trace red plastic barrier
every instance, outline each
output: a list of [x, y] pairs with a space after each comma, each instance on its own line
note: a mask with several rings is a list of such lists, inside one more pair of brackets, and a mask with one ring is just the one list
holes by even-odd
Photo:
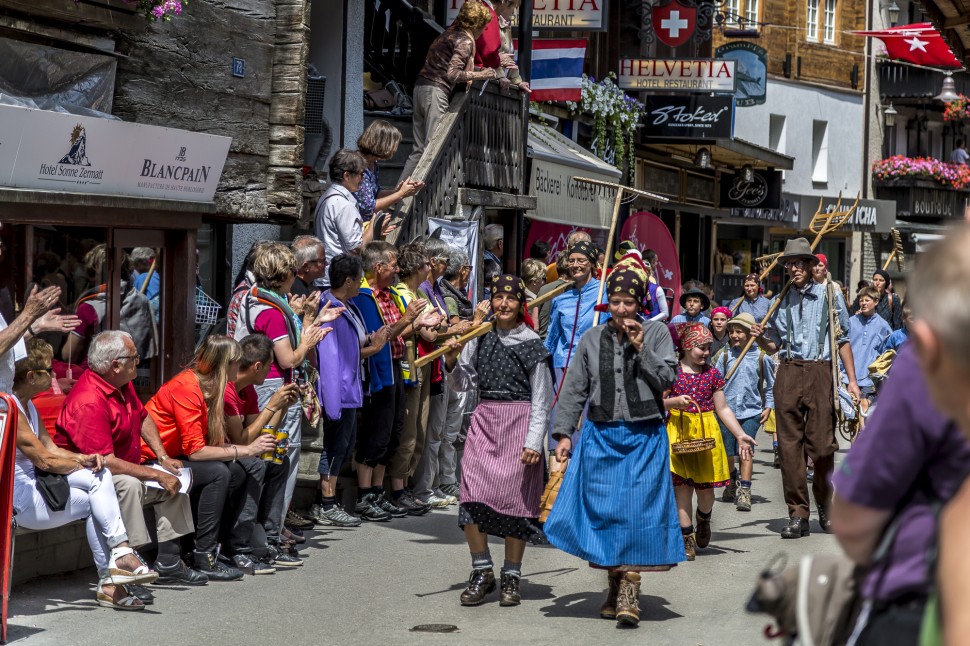
[[0, 642], [5, 644], [7, 639], [7, 625], [13, 557], [14, 534], [13, 523], [13, 479], [15, 460], [17, 429], [19, 410], [13, 395], [0, 392], [0, 562], [2, 566], [0, 573], [0, 595], [2, 595], [2, 608], [0, 608]]

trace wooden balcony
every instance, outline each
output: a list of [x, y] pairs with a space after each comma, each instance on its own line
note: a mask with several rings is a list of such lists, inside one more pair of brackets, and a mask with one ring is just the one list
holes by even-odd
[[[895, 100], [902, 99], [932, 99], [941, 92], [943, 76], [937, 71], [884, 61], [880, 61], [877, 65], [879, 80], [879, 89], [881, 96], [885, 99]], [[958, 72], [953, 75], [957, 93], [970, 95], [970, 75], [962, 72]]]
[[970, 191], [956, 189], [931, 180], [911, 178], [895, 178], [887, 180], [872, 180], [876, 198], [895, 201], [897, 205], [897, 217], [909, 220], [940, 220], [963, 219]]

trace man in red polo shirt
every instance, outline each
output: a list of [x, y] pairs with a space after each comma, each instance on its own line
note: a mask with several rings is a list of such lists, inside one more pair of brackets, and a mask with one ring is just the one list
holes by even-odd
[[[158, 556], [154, 568], [160, 573], [157, 582], [181, 585], [204, 585], [209, 581], [204, 574], [188, 568], [181, 560], [179, 538], [194, 530], [189, 497], [179, 493], [179, 481], [175, 476], [183, 466], [166, 454], [154, 422], [146, 412], [132, 385], [139, 359], [135, 345], [129, 333], [118, 331], [105, 331], [93, 337], [88, 350], [88, 370], [83, 373], [67, 397], [56, 423], [55, 443], [69, 450], [105, 456], [105, 465], [112, 473], [122, 515], [132, 547], [140, 547], [151, 542], [143, 511], [144, 506], [154, 507], [158, 542]], [[158, 462], [167, 472], [141, 464], [141, 445], [142, 437], [159, 458]], [[134, 592], [140, 597], [151, 594], [145, 589]]]

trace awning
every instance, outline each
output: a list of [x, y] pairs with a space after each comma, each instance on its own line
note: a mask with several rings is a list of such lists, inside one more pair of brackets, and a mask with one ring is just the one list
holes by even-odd
[[611, 182], [619, 182], [622, 174], [617, 168], [605, 162], [549, 126], [531, 122], [529, 126], [528, 154], [531, 159], [530, 184], [529, 194], [537, 198], [537, 209], [525, 212], [528, 217], [546, 222], [583, 227], [608, 229], [612, 215], [614, 192], [573, 181], [576, 176]]
[[771, 168], [779, 170], [793, 170], [794, 158], [777, 152], [768, 148], [737, 138], [733, 139], [720, 138], [707, 140], [701, 139], [680, 140], [676, 139], [662, 140], [648, 140], [643, 143], [649, 148], [692, 163], [699, 148], [708, 148], [711, 152], [713, 167], [726, 167], [739, 168], [747, 164], [755, 168]]

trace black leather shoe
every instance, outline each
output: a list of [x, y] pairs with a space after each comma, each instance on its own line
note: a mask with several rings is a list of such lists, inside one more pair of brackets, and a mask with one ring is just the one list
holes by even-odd
[[784, 539], [795, 539], [809, 535], [810, 533], [808, 520], [795, 517], [791, 517], [788, 524], [781, 532], [781, 537]]
[[207, 584], [209, 579], [205, 574], [196, 570], [189, 568], [180, 558], [178, 562], [175, 566], [166, 566], [156, 561], [153, 568], [158, 572], [159, 578], [153, 583], [156, 585], [173, 585], [196, 586], [203, 586]]
[[818, 519], [820, 525], [823, 531], [829, 535], [832, 531], [831, 526], [831, 522], [827, 515], [827, 512], [821, 507], [817, 507]]
[[243, 579], [244, 573], [235, 567], [227, 565], [219, 561], [215, 553], [194, 551], [193, 554], [194, 564], [197, 569], [208, 577], [209, 581], [233, 581]]
[[127, 590], [129, 594], [137, 598], [142, 601], [144, 605], [152, 605], [155, 599], [154, 595], [147, 587], [137, 584], [128, 584], [124, 586]]
[[481, 605], [484, 601], [486, 595], [492, 592], [496, 589], [496, 581], [492, 568], [486, 569], [477, 569], [472, 571], [469, 580], [468, 586], [462, 593], [460, 597], [461, 605], [466, 606], [474, 606]]
[[501, 585], [500, 606], [515, 606], [520, 605], [521, 601], [520, 590], [520, 578], [516, 576], [506, 573], [502, 573], [501, 578]]

